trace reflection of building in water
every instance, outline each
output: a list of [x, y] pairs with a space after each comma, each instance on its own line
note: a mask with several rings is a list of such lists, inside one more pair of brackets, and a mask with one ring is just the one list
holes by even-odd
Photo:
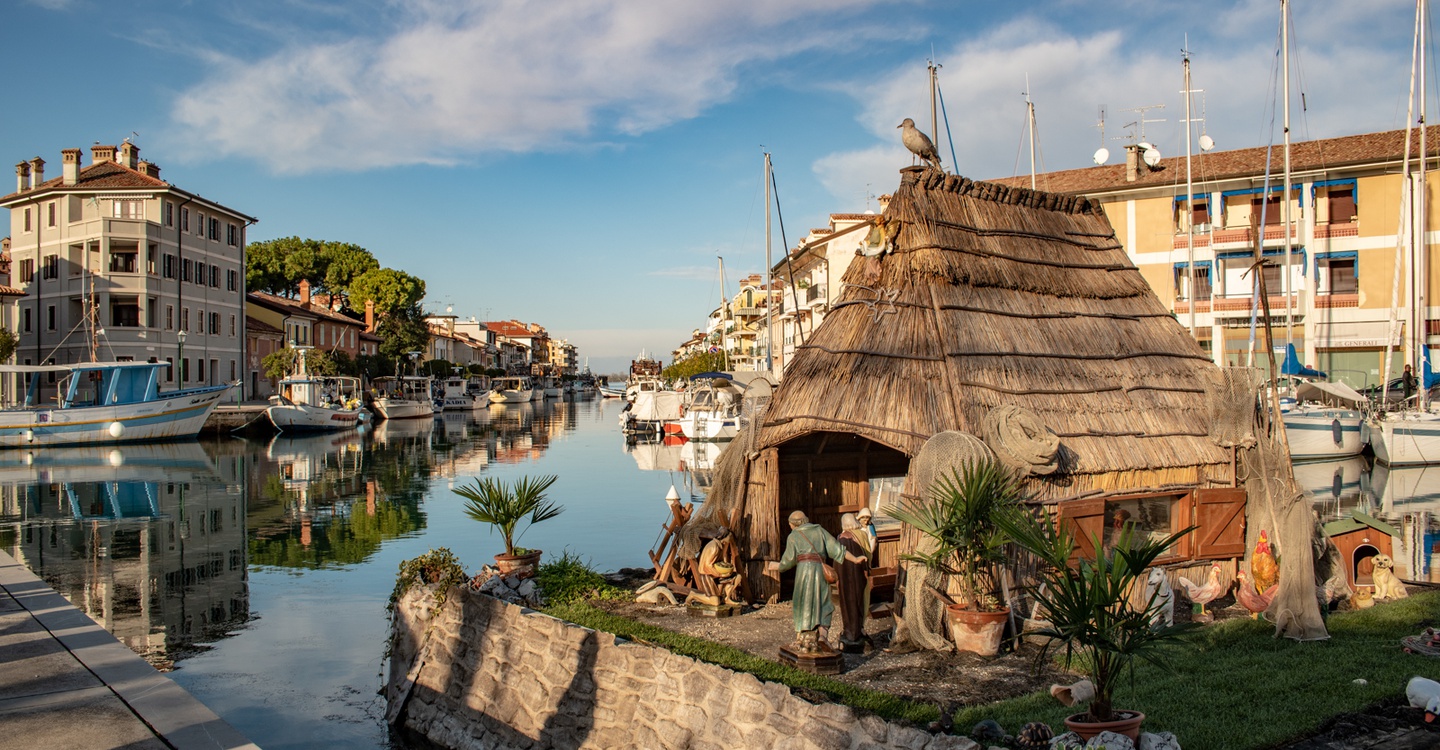
[[[1300, 463], [1294, 467], [1297, 482], [1312, 498], [1314, 509], [1324, 522], [1355, 517], [1355, 513], [1372, 516], [1399, 532], [1391, 540], [1396, 573], [1403, 579], [1440, 583], [1440, 466], [1388, 467], [1382, 464], [1369, 465], [1365, 458], [1353, 457], [1337, 461]], [[1369, 570], [1364, 560], [1351, 562]]]
[[244, 495], [236, 486], [223, 482], [198, 444], [175, 444], [48, 450], [33, 457], [31, 465], [0, 464], [0, 545], [130, 648], [154, 660], [182, 658], [187, 646], [219, 638], [249, 619]]

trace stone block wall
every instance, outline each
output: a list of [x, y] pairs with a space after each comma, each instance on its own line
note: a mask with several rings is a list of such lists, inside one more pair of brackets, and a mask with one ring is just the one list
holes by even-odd
[[814, 704], [792, 695], [787, 687], [605, 633], [576, 626], [528, 609], [459, 588], [450, 591], [445, 605], [435, 613], [431, 591], [413, 590], [398, 604], [392, 630], [392, 654], [386, 696], [392, 718], [403, 703], [396, 722], [446, 748], [656, 748], [733, 750], [744, 748], [851, 750], [969, 750], [978, 746], [966, 738], [937, 735], [856, 712], [839, 704]]

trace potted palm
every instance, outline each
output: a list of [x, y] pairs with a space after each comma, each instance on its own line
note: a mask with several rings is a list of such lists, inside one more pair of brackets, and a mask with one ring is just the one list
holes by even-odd
[[[495, 555], [496, 566], [502, 574], [518, 573], [523, 576], [533, 575], [541, 555], [541, 550], [516, 547], [516, 542], [531, 526], [556, 517], [563, 511], [563, 507], [545, 498], [545, 493], [558, 478], [553, 475], [536, 478], [525, 476], [510, 484], [492, 477], [477, 479], [470, 485], [462, 486], [451, 490], [465, 499], [465, 513], [471, 519], [492, 526], [492, 531], [499, 530], [504, 543], [504, 553]], [[528, 522], [517, 536], [516, 529], [523, 522]]]
[[1147, 568], [1195, 527], [1159, 538], [1136, 533], [1133, 522], [1126, 523], [1108, 550], [1094, 537], [1095, 559], [1080, 558], [1072, 563], [1075, 540], [1068, 528], [1048, 517], [1042, 521], [1027, 513], [1001, 518], [998, 523], [1014, 543], [1040, 560], [1045, 565], [1031, 593], [1046, 610], [1049, 623], [1035, 634], [1049, 639], [1044, 646], [1041, 659], [1048, 656], [1051, 649], [1063, 647], [1063, 664], [1081, 666], [1096, 690], [1087, 712], [1066, 718], [1065, 726], [1085, 740], [1103, 731], [1119, 732], [1137, 741], [1144, 713], [1114, 708], [1114, 691], [1122, 674], [1132, 670], [1137, 658], [1164, 668], [1164, 651], [1182, 642], [1181, 634], [1195, 626], [1191, 622], [1166, 626], [1157, 616], [1162, 604], [1155, 596], [1136, 606], [1130, 596], [1147, 574]]
[[1018, 475], [993, 459], [986, 457], [967, 462], [932, 484], [927, 497], [908, 499], [888, 511], [891, 516], [910, 525], [932, 541], [905, 558], [956, 577], [960, 591], [955, 603], [948, 607], [953, 638], [958, 649], [986, 655], [997, 654], [1009, 613], [1000, 596], [1000, 573], [1008, 538], [997, 521], [1020, 513], [1019, 504], [1024, 495]]

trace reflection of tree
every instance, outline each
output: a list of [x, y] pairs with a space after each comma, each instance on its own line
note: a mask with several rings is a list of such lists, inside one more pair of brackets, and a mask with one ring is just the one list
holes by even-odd
[[323, 533], [309, 535], [308, 542], [303, 531], [304, 521], [296, 525], [294, 534], [265, 538], [253, 538], [249, 545], [250, 563], [254, 565], [312, 569], [335, 565], [349, 565], [362, 562], [379, 549], [384, 540], [412, 534], [420, 527], [421, 516], [414, 508], [390, 502], [378, 501], [372, 514], [363, 500], [350, 502], [348, 513], [336, 513], [324, 524]]

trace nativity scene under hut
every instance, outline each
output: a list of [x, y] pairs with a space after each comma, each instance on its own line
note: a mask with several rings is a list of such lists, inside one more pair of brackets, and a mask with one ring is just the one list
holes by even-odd
[[[935, 540], [890, 515], [897, 505], [930, 503], [939, 480], [978, 460], [994, 461], [1015, 475], [1023, 513], [1057, 520], [1076, 538], [1072, 560], [1106, 552], [1115, 545], [1154, 542], [1195, 526], [1152, 562], [1164, 581], [1140, 577], [1133, 599], [1160, 585], [1187, 604], [1183, 576], [1207, 602], [1226, 597], [1237, 575], [1249, 570], [1259, 531], [1264, 529], [1278, 561], [1278, 587], [1265, 611], [1281, 636], [1304, 640], [1327, 637], [1316, 592], [1335, 571], [1316, 568], [1331, 547], [1290, 474], [1279, 417], [1267, 413], [1258, 370], [1218, 367], [1161, 302], [1127, 256], [1099, 202], [972, 180], [911, 166], [883, 214], [874, 218], [867, 247], [845, 272], [843, 289], [820, 326], [797, 347], [778, 389], [719, 458], [707, 501], [684, 519], [673, 546], [679, 559], [694, 560], [721, 526], [734, 538], [735, 563], [750, 602], [786, 600], [803, 590], [796, 573], [780, 568], [795, 513], [837, 538], [846, 514], [871, 513], [875, 532], [867, 563], [873, 614], [896, 614], [895, 644], [927, 649], [955, 648], [946, 608], [1006, 610], [1002, 628], [1013, 637], [1025, 619], [1043, 619], [1028, 595], [1042, 564], [1008, 546], [993, 571], [993, 602], [966, 601], [961, 577], [917, 561], [935, 550]], [[669, 572], [661, 580], [686, 585]]]

